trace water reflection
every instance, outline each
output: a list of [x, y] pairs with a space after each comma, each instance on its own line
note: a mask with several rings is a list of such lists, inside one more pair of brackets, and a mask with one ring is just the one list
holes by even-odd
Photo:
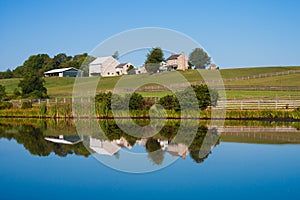
[[[186, 133], [185, 137], [174, 138], [181, 122], [169, 120], [162, 128], [159, 133], [152, 137], [148, 138], [137, 138], [124, 133], [116, 124], [113, 120], [105, 120], [99, 122], [101, 127], [104, 131], [105, 135], [96, 132], [78, 136], [73, 123], [69, 121], [42, 121], [38, 120], [32, 121], [17, 121], [11, 120], [9, 121], [0, 121], [0, 138], [14, 139], [33, 155], [42, 156], [47, 156], [53, 153], [59, 156], [64, 157], [70, 154], [87, 157], [93, 153], [106, 156], [113, 156], [116, 160], [121, 156], [120, 151], [123, 150], [134, 152], [140, 151], [141, 147], [148, 154], [148, 158], [156, 165], [161, 165], [167, 155], [184, 159], [188, 156], [197, 163], [201, 163], [211, 154], [212, 148], [216, 147], [220, 142], [234, 142], [274, 144], [295, 143], [300, 143], [299, 123], [276, 123], [278, 124], [264, 122], [254, 123], [232, 121], [234, 122], [226, 122], [225, 127], [210, 127], [204, 122], [198, 125], [196, 135], [191, 144], [186, 141], [189, 136], [189, 126], [183, 127]], [[139, 124], [148, 124], [144, 121], [140, 121]], [[126, 125], [126, 121], [124, 121], [124, 126]]]

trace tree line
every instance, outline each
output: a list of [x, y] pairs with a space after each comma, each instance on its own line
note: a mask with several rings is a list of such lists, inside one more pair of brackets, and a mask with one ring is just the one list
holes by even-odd
[[[204, 69], [211, 64], [211, 57], [201, 48], [195, 48], [189, 55], [188, 60], [189, 68], [195, 67], [193, 68], [197, 69]], [[161, 62], [166, 62], [166, 59], [164, 58], [164, 54], [161, 48], [159, 47], [152, 48], [147, 55], [145, 62], [145, 67], [148, 73], [156, 73], [159, 69]]]
[[48, 54], [39, 54], [30, 56], [23, 64], [23, 65], [17, 67], [13, 70], [8, 69], [4, 72], [0, 72], [0, 79], [13, 78], [22, 78], [28, 75], [34, 74], [39, 76], [43, 76], [44, 72], [54, 69], [61, 68], [67, 68], [72, 67], [77, 69], [81, 68], [82, 71], [83, 69], [83, 75], [88, 75], [88, 64], [95, 59], [87, 54], [87, 53], [80, 54], [73, 56], [69, 56], [64, 53], [60, 53], [51, 58]]
[[[179, 91], [172, 95], [167, 95], [159, 99], [157, 103], [161, 105], [164, 109], [179, 112], [181, 111], [182, 107], [190, 109], [198, 108], [202, 110], [206, 109], [210, 106], [216, 106], [219, 98], [218, 91], [210, 89], [207, 85], [201, 84], [203, 85], [192, 85], [192, 89], [188, 88], [183, 91]], [[129, 111], [133, 112], [136, 111], [148, 111], [155, 103], [154, 99], [144, 97], [140, 94], [135, 92], [131, 95], [127, 94], [123, 96], [109, 92], [107, 93], [100, 93], [95, 96], [96, 106], [97, 113], [102, 115], [107, 116], [112, 113], [112, 109], [121, 111], [127, 109], [127, 105], [123, 102], [129, 102]]]

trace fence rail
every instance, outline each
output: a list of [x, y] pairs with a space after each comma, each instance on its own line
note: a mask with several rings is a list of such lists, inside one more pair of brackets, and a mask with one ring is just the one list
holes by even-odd
[[295, 109], [299, 107], [300, 107], [300, 100], [225, 100], [219, 100], [216, 108], [225, 108], [228, 110], [256, 110], [265, 109], [269, 110], [290, 109]]

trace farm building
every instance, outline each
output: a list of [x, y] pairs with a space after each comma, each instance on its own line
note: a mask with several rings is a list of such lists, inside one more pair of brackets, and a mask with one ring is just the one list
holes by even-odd
[[44, 76], [47, 77], [78, 77], [82, 76], [82, 71], [72, 67], [68, 68], [65, 68], [55, 69], [48, 71], [44, 72]]
[[134, 66], [130, 63], [121, 63], [115, 59], [111, 56], [107, 56], [109, 57], [99, 57], [89, 64], [89, 76], [100, 76], [104, 77], [117, 76], [125, 74], [127, 74], [127, 70], [130, 66], [130, 65]]
[[173, 54], [168, 58], [167, 59], [167, 67], [170, 68], [174, 70], [187, 70], [188, 68], [188, 59], [183, 52], [180, 54]]
[[135, 67], [130, 63], [129, 62], [127, 63], [122, 63], [117, 66], [116, 67], [116, 71], [117, 75], [120, 75], [127, 74], [127, 70], [128, 70], [130, 66], [131, 66]]
[[115, 59], [111, 56], [107, 56], [109, 57], [101, 57], [97, 58], [92, 62], [89, 65], [89, 76], [101, 76], [106, 77], [111, 76], [115, 76], [117, 75], [116, 70], [116, 68], [120, 63]]

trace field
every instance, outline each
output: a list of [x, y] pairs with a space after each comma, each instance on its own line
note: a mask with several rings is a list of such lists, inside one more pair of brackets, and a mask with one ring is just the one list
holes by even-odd
[[[250, 99], [273, 98], [298, 98], [300, 94], [299, 88], [292, 92], [292, 87], [296, 87], [300, 86], [300, 73], [281, 75], [277, 75], [260, 78], [253, 78], [253, 76], [264, 74], [268, 74], [286, 72], [290, 70], [300, 70], [300, 67], [266, 67], [248, 68], [224, 69], [220, 70], [220, 74], [225, 81], [224, 82], [226, 89], [227, 98], [234, 99]], [[180, 73], [184, 77], [178, 77], [178, 72], [170, 72], [151, 75], [147, 74], [128, 76], [105, 78], [101, 78], [96, 89], [99, 91], [105, 91], [114, 89], [116, 83], [123, 81], [120, 87], [124, 89], [143, 84], [142, 81], [149, 82], [157, 82], [159, 79], [161, 83], [174, 84], [180, 83], [185, 81], [185, 79], [190, 82], [199, 82], [203, 80], [202, 76], [205, 77], [212, 77], [216, 75], [217, 71], [203, 70], [188, 70]], [[76, 78], [45, 78], [45, 85], [48, 91], [49, 97], [71, 97], [73, 90], [73, 85]], [[8, 94], [12, 94], [18, 84], [20, 79], [14, 79], [0, 79], [0, 84], [5, 86]], [[98, 80], [98, 77], [90, 78], [79, 78], [79, 83], [78, 85], [88, 91], [90, 90], [90, 84]], [[171, 93], [167, 91], [157, 91], [151, 92], [148, 91], [140, 93], [147, 97], [151, 96], [160, 97]], [[242, 77], [247, 77], [247, 76], [251, 78], [248, 80], [228, 80]], [[271, 89], [265, 88], [261, 89], [262, 85], [264, 87], [269, 87]], [[270, 87], [278, 87], [274, 89]]]

